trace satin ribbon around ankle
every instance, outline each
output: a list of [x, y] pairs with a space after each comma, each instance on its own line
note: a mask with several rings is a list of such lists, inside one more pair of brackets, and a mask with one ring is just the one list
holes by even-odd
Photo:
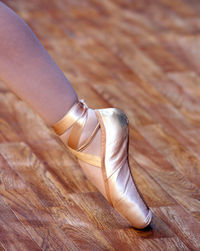
[[75, 123], [85, 112], [88, 108], [83, 99], [78, 102], [74, 104], [65, 116], [52, 126], [56, 134], [61, 135]]
[[97, 125], [91, 134], [91, 135], [82, 145], [78, 147], [81, 134], [86, 123], [88, 116], [88, 107], [82, 98], [77, 104], [76, 102], [62, 119], [61, 119], [55, 124], [52, 127], [56, 133], [56, 134], [61, 135], [65, 132], [70, 128], [72, 128], [71, 129], [66, 146], [68, 147], [68, 148], [77, 158], [94, 166], [99, 167], [101, 166], [101, 159], [100, 157], [88, 154], [82, 152], [92, 140], [100, 127], [99, 123], [97, 123]]

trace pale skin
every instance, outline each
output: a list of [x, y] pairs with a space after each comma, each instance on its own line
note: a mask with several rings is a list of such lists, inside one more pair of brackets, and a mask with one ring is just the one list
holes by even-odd
[[[38, 113], [49, 126], [53, 125], [65, 115], [69, 110], [78, 100], [77, 94], [68, 80], [27, 24], [13, 11], [0, 1], [0, 78], [14, 93], [28, 104], [32, 109]], [[106, 197], [101, 169], [79, 161], [84, 172], [91, 182], [96, 185], [102, 194]], [[89, 109], [88, 119], [80, 139], [80, 144], [86, 140], [89, 137], [96, 126], [97, 122], [97, 118], [94, 110]], [[101, 152], [100, 146], [101, 138], [101, 131], [99, 130], [94, 139], [84, 151], [84, 152], [100, 156]], [[69, 132], [69, 130], [59, 137], [65, 144]]]

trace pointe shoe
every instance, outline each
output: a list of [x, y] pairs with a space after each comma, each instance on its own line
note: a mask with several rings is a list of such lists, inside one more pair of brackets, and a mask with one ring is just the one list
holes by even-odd
[[[57, 135], [62, 135], [69, 129], [71, 129], [66, 145], [69, 150], [80, 160], [95, 167], [92, 168], [100, 168], [103, 177], [104, 187], [106, 194], [103, 194], [112, 206], [131, 223], [133, 227], [140, 229], [147, 227], [150, 223], [152, 218], [152, 213], [142, 198], [135, 184], [130, 170], [128, 158], [128, 142], [129, 138], [128, 119], [125, 114], [118, 109], [114, 108], [99, 109], [95, 111], [98, 121], [96, 127], [89, 138], [79, 147], [79, 141], [82, 131], [87, 120], [88, 112], [88, 108], [86, 104], [83, 100], [81, 100], [74, 105], [64, 117], [52, 126]], [[82, 152], [91, 142], [99, 130], [101, 130], [101, 156], [96, 156]], [[92, 183], [95, 184], [99, 184], [98, 179]]]

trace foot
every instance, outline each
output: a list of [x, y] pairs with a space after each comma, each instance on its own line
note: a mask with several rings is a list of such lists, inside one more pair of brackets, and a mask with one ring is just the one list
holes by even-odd
[[[132, 176], [128, 161], [128, 119], [125, 114], [118, 109], [114, 108], [94, 110], [88, 108], [84, 101], [80, 101], [74, 105], [62, 119], [52, 126], [55, 131], [60, 137], [63, 142], [77, 158], [85, 174], [91, 182], [104, 196], [117, 211], [122, 215], [135, 227], [141, 229], [145, 227], [150, 223], [152, 215], [151, 212], [137, 189]], [[101, 161], [103, 157], [104, 163], [101, 163]]]

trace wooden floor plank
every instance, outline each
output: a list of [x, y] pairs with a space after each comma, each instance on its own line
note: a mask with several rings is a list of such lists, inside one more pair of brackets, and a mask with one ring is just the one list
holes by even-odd
[[5, 250], [31, 250], [29, 249], [36, 250], [41, 250], [37, 244], [32, 240], [21, 223], [16, 216], [5, 203], [4, 199], [0, 195], [0, 213], [1, 211], [0, 218], [0, 241], [3, 246]]
[[177, 235], [182, 241], [184, 243], [191, 249], [189, 250], [198, 250], [200, 247], [200, 238], [199, 234], [200, 230], [200, 223], [194, 220], [194, 218], [187, 213], [182, 207], [176, 206], [171, 206], [167, 207], [163, 207], [157, 208], [155, 209], [155, 213], [159, 215], [166, 222], [170, 225], [171, 225], [171, 228]]
[[163, 246], [165, 246], [165, 250], [167, 251], [178, 250], [176, 251], [180, 250], [187, 251], [191, 250], [182, 242], [177, 238], [159, 238], [161, 239], [145, 240], [144, 240], [140, 242], [139, 243], [140, 250], [144, 250], [144, 251], [148, 249], [148, 250], [152, 251], [157, 250], [161, 251], [163, 250]]
[[[47, 248], [51, 250], [59, 249], [72, 250], [79, 250], [72, 242], [59, 228], [55, 223], [52, 217], [49, 213], [47, 208], [43, 207], [43, 206], [35, 195], [23, 181], [19, 175], [12, 169], [9, 166], [6, 162], [1, 155], [1, 167], [0, 171], [1, 173], [1, 180], [0, 193], [2, 197], [10, 207], [13, 213], [21, 222], [31, 238], [35, 241], [42, 250]], [[21, 234], [20, 231], [16, 230], [18, 234]], [[19, 239], [16, 237], [17, 241]]]
[[[174, 199], [188, 210], [195, 215], [199, 210], [199, 189], [192, 183], [187, 180], [180, 172], [176, 171], [170, 163], [161, 155], [156, 151], [154, 147], [150, 146], [148, 142], [144, 138], [140, 137], [140, 138], [135, 144], [135, 149], [133, 152], [133, 157], [137, 162], [140, 165], [157, 181], [164, 190], [171, 195]], [[144, 141], [146, 142], [144, 145]]]

